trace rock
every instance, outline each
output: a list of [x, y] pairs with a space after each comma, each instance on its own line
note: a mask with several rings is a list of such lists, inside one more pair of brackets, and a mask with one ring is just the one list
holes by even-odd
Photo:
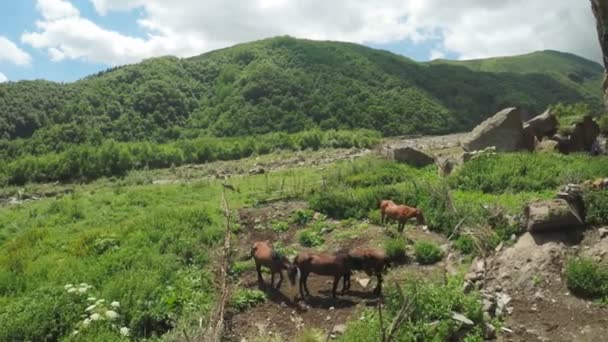
[[606, 238], [604, 237], [608, 236], [608, 228], [606, 227], [601, 227], [603, 228], [599, 228], [598, 231], [601, 239]]
[[481, 150], [490, 146], [495, 146], [497, 151], [506, 152], [522, 150], [526, 148], [525, 143], [525, 135], [520, 115], [520, 111], [516, 108], [506, 108], [480, 124], [462, 141], [462, 147], [467, 151]]
[[346, 331], [346, 325], [344, 324], [338, 324], [333, 327], [332, 332], [334, 334], [341, 335], [345, 333]]
[[474, 286], [471, 282], [467, 281], [466, 280], [463, 284], [463, 293], [467, 294], [471, 292], [474, 288]]
[[570, 148], [570, 152], [581, 151], [585, 151], [590, 152], [594, 143], [599, 135], [600, 131], [599, 125], [593, 119], [590, 115], [586, 115], [581, 121], [576, 123], [573, 130], [572, 134], [570, 136], [571, 145]]
[[398, 162], [405, 163], [415, 167], [422, 167], [436, 163], [433, 157], [422, 151], [412, 147], [406, 146], [408, 147], [395, 148], [393, 151], [393, 159]]
[[508, 295], [504, 293], [498, 293], [496, 297], [496, 309], [495, 313], [497, 317], [499, 317], [503, 315], [506, 311], [507, 306], [510, 302], [512, 298]]
[[558, 152], [560, 151], [559, 146], [559, 142], [549, 139], [543, 139], [537, 146], [536, 144], [535, 150], [538, 152]]
[[559, 123], [556, 116], [552, 113], [550, 108], [543, 113], [524, 123], [523, 127], [525, 131], [531, 134], [539, 140], [542, 140], [543, 137], [551, 136], [557, 133]]
[[496, 329], [493, 325], [489, 323], [485, 323], [484, 328], [484, 338], [487, 340], [492, 340], [496, 338]]
[[495, 304], [493, 301], [486, 299], [484, 299], [482, 303], [482, 308], [484, 312], [488, 312], [491, 316], [493, 316], [495, 312]]
[[464, 325], [469, 327], [474, 325], [474, 322], [469, 319], [465, 316], [459, 313], [455, 312], [450, 312], [452, 313], [452, 317], [451, 318], [459, 322], [460, 322]]
[[265, 173], [265, 169], [261, 167], [257, 166], [248, 171], [248, 174], [252, 175], [263, 174]]
[[462, 156], [462, 160], [461, 164], [469, 161], [479, 156], [488, 154], [492, 154], [496, 152], [496, 147], [494, 146], [489, 146], [482, 150], [464, 152]]
[[539, 201], [529, 203], [524, 209], [525, 226], [528, 232], [535, 233], [568, 229], [568, 230], [582, 226], [584, 223], [584, 213], [577, 212], [565, 199], [559, 198], [558, 199]]
[[571, 149], [571, 144], [570, 137], [559, 133], [554, 135], [549, 139], [557, 142], [557, 149], [560, 153], [565, 154], [566, 154], [570, 153]]
[[367, 287], [370, 282], [370, 278], [357, 278], [357, 282], [364, 288], [368, 288]]

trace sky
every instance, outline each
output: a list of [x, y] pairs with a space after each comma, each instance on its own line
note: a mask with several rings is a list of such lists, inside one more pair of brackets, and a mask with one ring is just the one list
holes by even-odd
[[0, 82], [36, 79], [70, 82], [113, 66], [135, 63], [150, 57], [168, 55], [187, 57], [244, 42], [282, 35], [312, 39], [347, 41], [387, 50], [421, 61], [438, 58], [469, 59], [522, 54], [547, 49], [569, 52], [600, 63], [601, 55], [589, 0], [309, 0], [0, 0]]

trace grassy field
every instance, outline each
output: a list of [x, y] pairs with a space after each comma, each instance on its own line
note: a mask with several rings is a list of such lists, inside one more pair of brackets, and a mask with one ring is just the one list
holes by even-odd
[[[157, 185], [139, 182], [147, 171], [138, 171], [119, 180], [101, 180], [85, 185], [72, 185], [73, 193], [0, 209], [0, 340], [111, 340], [155, 338], [177, 328], [191, 329], [206, 321], [215, 302], [214, 267], [219, 241], [223, 238], [224, 222], [220, 207], [222, 186], [218, 180], [193, 180], [189, 183]], [[608, 168], [608, 159], [580, 156], [505, 154], [476, 159], [447, 179], [439, 178], [434, 168], [415, 169], [391, 162], [368, 157], [324, 167], [296, 168], [254, 176], [236, 176], [227, 180], [239, 191], [227, 193], [232, 209], [274, 200], [305, 199], [312, 209], [336, 219], [378, 219], [377, 200], [388, 197], [423, 208], [431, 229], [448, 235], [463, 217], [468, 227], [492, 226], [491, 246], [509, 238], [513, 228], [502, 221], [490, 220], [486, 207], [499, 205], [508, 214], [521, 214], [521, 207], [527, 200], [551, 197], [556, 189], [565, 182], [603, 176]], [[455, 293], [443, 305], [450, 308], [460, 302], [473, 316], [480, 309], [469, 302], [470, 297], [461, 297]], [[597, 196], [590, 209], [598, 223], [606, 221], [606, 205], [601, 196]], [[444, 289], [422, 287], [418, 290], [430, 294], [456, 289], [458, 285]], [[467, 246], [467, 236], [457, 233], [454, 237], [462, 246]], [[421, 312], [418, 323], [438, 315]], [[354, 323], [352, 336], [362, 327]], [[93, 319], [94, 315], [108, 318], [102, 321]], [[404, 331], [400, 336], [410, 336]]]

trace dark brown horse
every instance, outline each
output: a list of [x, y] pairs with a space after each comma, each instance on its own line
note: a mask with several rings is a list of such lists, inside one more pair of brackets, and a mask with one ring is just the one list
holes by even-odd
[[398, 222], [398, 230], [403, 231], [406, 222], [410, 219], [416, 217], [418, 224], [425, 224], [425, 220], [421, 209], [417, 208], [410, 207], [405, 205], [389, 205], [385, 210], [385, 214], [387, 221], [390, 219]]
[[344, 278], [342, 295], [346, 289], [346, 280], [350, 274], [346, 262], [348, 255], [345, 253], [330, 254], [326, 253], [315, 253], [302, 251], [294, 259], [292, 268], [289, 273], [289, 278], [292, 284], [295, 285], [296, 275], [299, 279], [299, 289], [301, 297], [304, 298], [304, 292], [310, 296], [310, 293], [307, 286], [307, 282], [308, 276], [312, 273], [324, 276], [334, 276], [332, 291], [332, 297], [336, 299], [336, 291], [340, 278]]
[[389, 261], [383, 250], [371, 248], [357, 248], [348, 251], [347, 267], [349, 268], [349, 272], [346, 283], [347, 283], [346, 287], [347, 291], [350, 287], [350, 271], [356, 270], [363, 271], [369, 276], [376, 275], [378, 281], [375, 289], [374, 290], [374, 294], [380, 294], [382, 286], [382, 274], [388, 266]]
[[268, 241], [257, 241], [253, 243], [250, 255], [255, 261], [256, 269], [260, 286], [264, 284], [261, 272], [261, 267], [263, 266], [268, 268], [271, 273], [271, 277], [270, 288], [273, 288], [274, 284], [275, 274], [278, 273], [280, 278], [275, 288], [279, 290], [283, 280], [283, 275], [282, 271], [291, 269], [291, 264], [287, 257], [282, 255], [273, 249]]

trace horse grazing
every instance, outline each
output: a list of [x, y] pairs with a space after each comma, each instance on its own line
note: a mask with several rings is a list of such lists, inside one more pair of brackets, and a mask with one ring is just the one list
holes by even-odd
[[[349, 271], [356, 270], [364, 271], [368, 276], [376, 275], [378, 281], [375, 289], [374, 290], [374, 294], [380, 294], [382, 285], [382, 274], [388, 266], [389, 261], [384, 251], [372, 248], [357, 248], [348, 251], [347, 265], [349, 269]], [[347, 291], [350, 287], [350, 271], [345, 282], [347, 283], [346, 287]]]
[[385, 210], [385, 215], [387, 219], [398, 221], [398, 230], [403, 231], [406, 222], [410, 219], [416, 217], [418, 224], [425, 224], [425, 220], [421, 209], [417, 208], [410, 207], [405, 205], [389, 205]]
[[268, 268], [271, 273], [271, 278], [270, 287], [273, 288], [274, 284], [275, 274], [278, 273], [280, 278], [275, 288], [279, 290], [283, 280], [283, 275], [282, 271], [291, 269], [291, 264], [287, 257], [282, 255], [273, 249], [268, 241], [257, 241], [253, 243], [250, 255], [255, 261], [256, 268], [258, 279], [260, 286], [264, 283], [261, 272], [261, 267], [263, 266]]
[[351, 275], [347, 266], [347, 259], [348, 257], [346, 253], [329, 254], [325, 253], [314, 253], [302, 251], [293, 259], [293, 266], [289, 273], [289, 278], [293, 286], [298, 275], [299, 280], [299, 289], [301, 297], [304, 298], [304, 290], [310, 297], [310, 293], [307, 286], [307, 278], [312, 273], [324, 276], [334, 276], [332, 291], [332, 297], [336, 299], [336, 291], [340, 278], [344, 278], [342, 294], [345, 292], [347, 278]]
[[386, 214], [386, 210], [389, 206], [393, 206], [397, 205], [391, 200], [381, 200], [379, 205], [381, 216], [381, 223], [384, 224]]

